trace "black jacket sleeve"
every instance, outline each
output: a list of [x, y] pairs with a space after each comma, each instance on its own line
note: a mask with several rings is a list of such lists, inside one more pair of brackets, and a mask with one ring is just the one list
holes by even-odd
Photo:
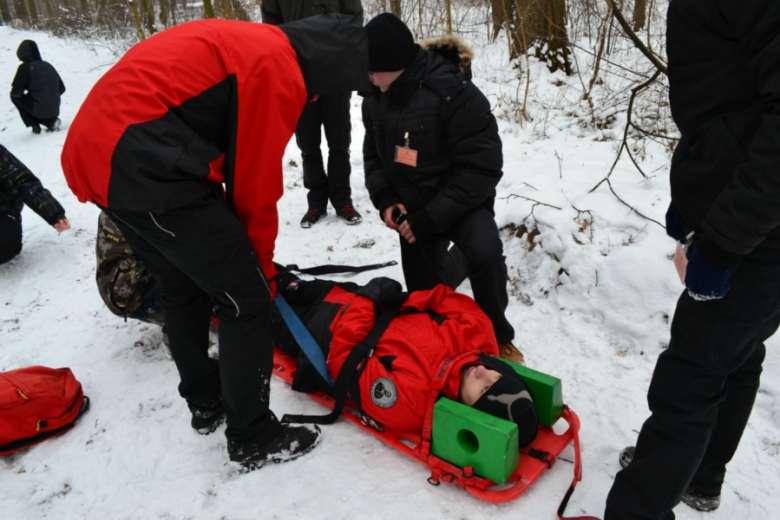
[[5, 148], [0, 145], [0, 188], [12, 199], [24, 203], [34, 211], [49, 224], [53, 225], [65, 216], [65, 210], [48, 190], [44, 188], [39, 180], [27, 167]]
[[780, 226], [780, 141], [780, 4], [774, 0], [764, 0], [746, 3], [722, 0], [720, 5], [723, 18], [731, 24], [744, 52], [747, 66], [757, 80], [757, 86], [766, 110], [748, 149], [749, 160], [736, 167], [733, 179], [722, 191], [710, 209], [702, 225], [706, 235], [726, 252], [741, 255], [748, 253], [765, 239], [771, 230]]
[[447, 151], [453, 166], [446, 184], [422, 209], [408, 217], [409, 223], [416, 238], [422, 240], [434, 232], [442, 232], [495, 195], [495, 189], [502, 176], [503, 154], [496, 121], [490, 110], [489, 102], [477, 87], [468, 81], [465, 88], [445, 109], [448, 113], [445, 119], [445, 137], [447, 141]]
[[380, 219], [382, 210], [401, 201], [400, 197], [391, 186], [384, 170], [381, 159], [377, 150], [375, 131], [370, 108], [371, 98], [365, 98], [362, 105], [362, 116], [365, 132], [363, 147], [363, 152], [365, 183], [373, 204], [380, 212]]
[[11, 96], [16, 97], [21, 97], [26, 89], [30, 81], [29, 64], [27, 63], [22, 63], [18, 68], [12, 84]]

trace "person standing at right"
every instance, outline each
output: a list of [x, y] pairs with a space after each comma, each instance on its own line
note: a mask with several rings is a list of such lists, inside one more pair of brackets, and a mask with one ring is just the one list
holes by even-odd
[[766, 342], [780, 326], [780, 3], [774, 0], [702, 2], [671, 0], [667, 18], [667, 47], [671, 110], [682, 137], [675, 150], [671, 167], [672, 203], [667, 214], [667, 234], [687, 245], [686, 289], [679, 299], [672, 324], [670, 347], [659, 356], [646, 398], [652, 414], [640, 430], [636, 448], [626, 448], [621, 454], [621, 466], [606, 502], [605, 520], [674, 520], [673, 509], [680, 500], [701, 512], [718, 508], [727, 465], [735, 453], [749, 417], [759, 385]]
[[[295, 133], [297, 145], [301, 149], [304, 186], [308, 191], [308, 209], [300, 223], [302, 228], [309, 228], [327, 214], [328, 199], [333, 206], [337, 215], [349, 225], [355, 225], [363, 222], [360, 213], [354, 208], [351, 196], [350, 176], [351, 172], [350, 155], [351, 134], [350, 107], [351, 91], [340, 94], [322, 96], [307, 105], [299, 119]], [[262, 0], [261, 10], [263, 23], [278, 25], [329, 12], [354, 16], [363, 25], [363, 10], [360, 0]], [[326, 171], [321, 150], [321, 135], [323, 127], [329, 150]]]
[[411, 31], [400, 19], [389, 13], [382, 13], [365, 25], [369, 46], [369, 76], [375, 88], [363, 102], [363, 122], [366, 130], [363, 148], [366, 185], [373, 203], [387, 227], [399, 232], [404, 278], [409, 291], [431, 289], [441, 282], [454, 288], [468, 275], [477, 304], [492, 321], [501, 357], [519, 363], [524, 363], [523, 357], [513, 344], [514, 330], [504, 315], [508, 303], [506, 263], [493, 211], [496, 186], [502, 176], [503, 154], [497, 124], [485, 95], [470, 81], [473, 52], [460, 38], [450, 36], [425, 41], [422, 48], [415, 44]]
[[60, 77], [54, 67], [42, 59], [36, 43], [31, 40], [24, 40], [20, 45], [17, 51], [17, 57], [23, 62], [19, 67], [12, 83], [11, 99], [26, 126], [32, 128], [33, 133], [40, 134], [41, 130], [41, 124], [45, 126], [48, 132], [59, 130], [60, 124], [59, 114], [60, 108], [60, 97], [65, 91], [65, 87]]

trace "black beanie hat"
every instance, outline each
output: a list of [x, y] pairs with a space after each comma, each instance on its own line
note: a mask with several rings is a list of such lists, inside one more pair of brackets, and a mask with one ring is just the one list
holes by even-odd
[[502, 374], [501, 378], [488, 389], [474, 404], [473, 408], [489, 414], [515, 423], [518, 427], [518, 440], [520, 449], [531, 443], [536, 437], [538, 429], [538, 421], [533, 399], [527, 386], [520, 375], [515, 372], [511, 367], [502, 361], [482, 355], [479, 360], [489, 368], [497, 371]]
[[364, 28], [368, 38], [369, 54], [368, 70], [372, 72], [390, 72], [399, 71], [409, 66], [414, 60], [418, 52], [413, 36], [409, 28], [397, 17], [390, 13], [384, 13], [375, 17], [366, 24]]

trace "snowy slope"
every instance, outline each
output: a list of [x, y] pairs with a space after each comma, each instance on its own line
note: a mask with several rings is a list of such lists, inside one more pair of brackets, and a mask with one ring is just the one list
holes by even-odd
[[[36, 364], [71, 367], [92, 400], [92, 409], [69, 434], [12, 456], [0, 457], [0, 516], [4, 518], [104, 519], [191, 518], [201, 519], [352, 518], [551, 519], [571, 479], [572, 449], [521, 500], [501, 505], [482, 503], [453, 486], [429, 486], [425, 469], [343, 421], [325, 428], [322, 446], [300, 460], [240, 476], [228, 463], [223, 430], [204, 438], [189, 427], [189, 412], [177, 392], [177, 369], [161, 352], [159, 328], [114, 317], [102, 304], [94, 283], [94, 254], [97, 208], [78, 203], [66, 186], [58, 160], [68, 127], [89, 89], [116, 58], [106, 49], [0, 26], [0, 85], [10, 85], [18, 63], [14, 53], [21, 39], [36, 39], [43, 57], [58, 69], [68, 89], [63, 98], [62, 132], [36, 136], [24, 127], [8, 99], [0, 112], [0, 142], [27, 164], [65, 207], [74, 229], [60, 235], [28, 209], [24, 211], [24, 250], [16, 260], [0, 267], [0, 371]], [[616, 144], [608, 138], [621, 133], [625, 119], [617, 118], [615, 133], [585, 130], [546, 111], [576, 80], [551, 74], [537, 64], [531, 68], [533, 86], [529, 109], [536, 121], [521, 127], [500, 120], [506, 165], [496, 208], [511, 277], [509, 315], [528, 365], [564, 379], [564, 399], [581, 417], [585, 476], [570, 504], [569, 514], [602, 515], [605, 497], [618, 469], [617, 452], [632, 442], [648, 413], [645, 395], [655, 361], [668, 340], [670, 319], [681, 288], [671, 261], [674, 246], [661, 227], [632, 213], [603, 186], [589, 194], [614, 161]], [[308, 231], [297, 224], [306, 209], [299, 152], [292, 141], [285, 157], [285, 194], [279, 206], [281, 218], [276, 260], [306, 266], [328, 263], [364, 264], [399, 258], [397, 237], [380, 223], [362, 183], [360, 100], [353, 98], [353, 195], [365, 222], [350, 228], [331, 215]], [[780, 419], [775, 412], [780, 394], [780, 340], [770, 342], [763, 382], [750, 423], [728, 475], [722, 507], [706, 519], [775, 518], [780, 502]], [[619, 195], [645, 215], [661, 222], [669, 200], [666, 151], [650, 145], [643, 167], [654, 176], [644, 181], [625, 157], [618, 165], [611, 179]], [[277, 412], [320, 412], [319, 406], [274, 379], [271, 406]], [[379, 274], [402, 279], [400, 266], [353, 277], [362, 284]], [[490, 62], [500, 63], [505, 47], [500, 43], [480, 50]], [[498, 83], [478, 74], [476, 80], [492, 99], [498, 99]], [[520, 224], [539, 231], [534, 246], [514, 233]], [[676, 511], [681, 520], [706, 518], [681, 504]], [[562, 91], [552, 80], [567, 82]]]

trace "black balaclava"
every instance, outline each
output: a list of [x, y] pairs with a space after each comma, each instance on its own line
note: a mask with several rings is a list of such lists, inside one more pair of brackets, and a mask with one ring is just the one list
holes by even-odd
[[518, 441], [521, 448], [530, 444], [536, 437], [538, 429], [538, 420], [532, 396], [528, 387], [520, 376], [505, 362], [482, 354], [479, 358], [479, 362], [491, 369], [501, 373], [502, 377], [487, 390], [474, 404], [473, 408], [517, 424], [518, 428]]
[[302, 72], [307, 92], [310, 96], [315, 95], [333, 95], [356, 91], [368, 91], [372, 87], [368, 77], [368, 44], [365, 32], [357, 19], [353, 16], [341, 14], [323, 14], [284, 24], [278, 26], [288, 38], [297, 55], [298, 63]]

